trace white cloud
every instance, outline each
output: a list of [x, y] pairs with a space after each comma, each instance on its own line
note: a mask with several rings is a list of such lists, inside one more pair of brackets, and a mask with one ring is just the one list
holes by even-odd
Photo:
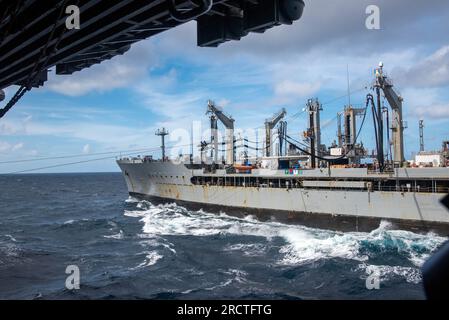
[[88, 141], [98, 142], [102, 144], [120, 147], [125, 147], [137, 141], [145, 141], [144, 137], [148, 134], [148, 130], [140, 128], [136, 128], [124, 126], [98, 123], [86, 123], [79, 121], [75, 121], [71, 122], [61, 123], [56, 124], [52, 123], [37, 122], [29, 123], [26, 127], [26, 134], [32, 136], [39, 135], [43, 136], [46, 135], [63, 137], [81, 139]]
[[[154, 129], [150, 124], [146, 127], [140, 127], [103, 123], [96, 121], [92, 121], [88, 122], [81, 118], [55, 122], [47, 119], [34, 119], [26, 122], [22, 122], [16, 118], [9, 118], [0, 127], [0, 134], [11, 137], [23, 136], [30, 138], [40, 139], [43, 137], [57, 137], [60, 139], [75, 139], [82, 140], [84, 143], [83, 151], [91, 150], [92, 142], [100, 145], [103, 147], [112, 147], [116, 150], [128, 150], [130, 145], [137, 144], [144, 147], [152, 144], [152, 139], [148, 139], [148, 136], [152, 137]], [[3, 144], [1, 148], [10, 150], [14, 146]], [[16, 149], [18, 150], [21, 144], [17, 144]]]
[[232, 102], [228, 99], [223, 98], [225, 99], [220, 99], [218, 102], [218, 106], [225, 108], [227, 106]]
[[0, 152], [5, 152], [10, 150], [11, 149], [11, 145], [9, 143], [2, 141], [0, 141]]
[[12, 136], [17, 135], [24, 132], [27, 123], [31, 122], [32, 116], [25, 112], [21, 112], [23, 113], [19, 116], [15, 115], [17, 114], [10, 113], [8, 117], [2, 118], [0, 122], [0, 135], [5, 136]]
[[282, 97], [288, 97], [292, 99], [304, 98], [313, 95], [319, 91], [321, 87], [321, 83], [317, 82], [297, 82], [289, 80], [284, 80], [284, 81], [277, 83], [274, 90], [276, 95]]
[[103, 92], [118, 88], [123, 88], [131, 86], [136, 80], [140, 79], [146, 75], [150, 66], [155, 65], [157, 60], [151, 50], [152, 42], [142, 42], [136, 44], [127, 52], [122, 56], [115, 57], [108, 61], [106, 61], [70, 75], [56, 75], [52, 74], [46, 86], [49, 90], [72, 97], [84, 95], [91, 92]]
[[10, 121], [9, 121], [5, 118], [6, 119], [2, 119], [2, 121], [0, 124], [0, 134], [3, 135], [11, 135], [15, 134], [18, 130], [18, 128], [17, 124]]
[[449, 119], [449, 103], [443, 104], [435, 104], [431, 103], [433, 104], [423, 105], [419, 106], [414, 109], [413, 112], [414, 115], [420, 118], [434, 119], [436, 120]]
[[206, 107], [207, 100], [210, 98], [210, 91], [197, 89], [192, 91], [186, 90], [175, 90], [178, 88], [155, 88], [157, 79], [149, 79], [135, 87], [135, 91], [139, 98], [143, 106], [150, 110], [154, 113], [162, 117], [162, 124], [173, 127], [176, 123], [175, 128], [185, 127], [189, 121], [196, 120], [204, 114]]
[[404, 84], [409, 86], [430, 88], [435, 87], [449, 86], [449, 45], [447, 45], [442, 47], [432, 54], [421, 61], [413, 64], [405, 68], [400, 67], [393, 70], [393, 74], [397, 76], [395, 77]]
[[19, 143], [14, 145], [13, 146], [11, 149], [12, 151], [16, 151], [22, 149], [24, 145], [23, 143]]
[[85, 144], [82, 149], [82, 153], [85, 154], [89, 154], [90, 152], [90, 146], [89, 144]]
[[5, 141], [0, 141], [0, 152], [12, 152], [17, 151], [23, 148], [24, 144], [22, 142], [15, 144], [11, 144]]
[[436, 121], [444, 121], [449, 120], [449, 102], [444, 90], [436, 88], [406, 88], [400, 93], [404, 99], [403, 106], [404, 118], [413, 121], [420, 119]]
[[70, 96], [78, 96], [83, 95], [92, 91], [101, 92], [127, 86], [132, 78], [134, 78], [141, 74], [141, 70], [126, 66], [114, 65], [110, 65], [106, 68], [97, 68], [94, 70], [85, 71], [76, 76], [58, 76], [58, 80], [56, 81], [49, 82], [48, 87], [50, 90]]

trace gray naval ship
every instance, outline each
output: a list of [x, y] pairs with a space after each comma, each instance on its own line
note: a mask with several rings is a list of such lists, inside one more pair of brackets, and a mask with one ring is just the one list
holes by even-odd
[[[308, 226], [345, 231], [370, 231], [378, 227], [382, 220], [388, 221], [398, 228], [420, 232], [432, 231], [445, 235], [449, 235], [449, 212], [440, 201], [449, 193], [449, 141], [443, 141], [442, 149], [434, 152], [424, 151], [423, 121], [420, 121], [420, 151], [413, 160], [406, 161], [404, 157], [403, 132], [407, 125], [402, 118], [402, 98], [396, 92], [381, 63], [375, 70], [375, 78], [372, 89], [374, 94], [368, 94], [365, 107], [358, 109], [348, 105], [337, 116], [337, 139], [329, 148], [321, 143], [320, 113], [322, 106], [317, 99], [308, 101], [303, 112], [308, 116], [308, 127], [300, 141], [287, 135], [284, 109], [265, 121], [265, 138], [261, 148], [250, 146], [251, 140], [234, 138], [234, 121], [210, 100], [206, 109], [210, 116], [211, 140], [200, 143], [201, 161], [194, 161], [193, 154], [170, 160], [165, 155], [164, 137], [169, 133], [164, 130], [157, 132], [162, 138], [162, 159], [156, 160], [150, 156], [119, 159], [117, 162], [123, 173], [130, 195], [139, 198], [147, 198], [154, 202], [175, 202], [192, 209], [199, 209], [243, 216], [249, 214], [254, 215], [260, 219], [297, 223]], [[369, 153], [358, 139], [366, 120], [372, 117], [376, 149]], [[225, 142], [218, 143], [218, 120], [226, 127]], [[236, 152], [240, 147], [245, 149], [240, 160], [236, 161]], [[256, 150], [256, 156], [248, 156], [248, 149]], [[386, 99], [390, 108], [382, 106], [382, 98]], [[219, 157], [220, 150], [225, 156]]]

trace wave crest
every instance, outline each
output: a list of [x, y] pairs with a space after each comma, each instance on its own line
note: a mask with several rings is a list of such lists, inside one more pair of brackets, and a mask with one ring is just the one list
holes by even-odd
[[[240, 218], [229, 216], [223, 213], [218, 215], [202, 211], [190, 211], [176, 204], [154, 205], [147, 201], [140, 201], [136, 206], [136, 210], [125, 210], [125, 215], [139, 218], [143, 225], [143, 233], [149, 237], [160, 237], [178, 235], [200, 236], [229, 235], [260, 237], [269, 242], [274, 239], [281, 239], [283, 243], [278, 249], [281, 257], [278, 262], [279, 265], [302, 265], [324, 259], [338, 258], [359, 261], [366, 268], [378, 268], [382, 273], [401, 274], [412, 282], [420, 281], [419, 269], [428, 257], [447, 239], [432, 233], [421, 234], [400, 230], [394, 230], [392, 225], [386, 221], [382, 221], [378, 228], [369, 233], [357, 232], [340, 232], [310, 228], [294, 225], [288, 225], [276, 222], [261, 222], [252, 217]], [[222, 250], [229, 251], [241, 250], [247, 256], [257, 256], [263, 254], [267, 250], [266, 246], [250, 239], [248, 243], [229, 245]], [[407, 265], [399, 266], [388, 266], [374, 263], [386, 260], [396, 255], [407, 260]]]

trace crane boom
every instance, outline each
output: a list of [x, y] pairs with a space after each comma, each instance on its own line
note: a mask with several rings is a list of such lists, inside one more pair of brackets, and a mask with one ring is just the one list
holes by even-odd
[[284, 118], [287, 113], [285, 109], [286, 108], [283, 108], [271, 118], [266, 120], [265, 122], [266, 126], [267, 124], [269, 125], [271, 129], [273, 129], [279, 121], [283, 118]]
[[225, 115], [220, 107], [216, 106], [214, 102], [210, 100], [208, 102], [208, 108], [207, 112], [215, 115], [223, 124], [227, 129], [234, 129], [234, 121], [235, 121], [232, 117], [228, 116]]
[[[207, 108], [207, 114], [211, 114], [214, 115], [222, 122], [226, 129], [226, 163], [232, 165], [234, 162], [234, 120], [231, 116], [226, 116], [223, 112], [213, 101], [209, 100]], [[215, 153], [218, 151], [216, 149]]]
[[385, 97], [392, 110], [392, 120], [391, 126], [393, 142], [394, 155], [393, 159], [396, 165], [402, 166], [405, 160], [404, 153], [404, 146], [403, 133], [404, 127], [402, 115], [402, 106], [403, 98], [399, 95], [396, 92], [393, 88], [391, 81], [383, 72], [383, 65], [384, 64], [380, 63], [379, 67], [376, 71], [376, 81], [375, 86], [383, 91]]
[[266, 142], [265, 153], [267, 157], [271, 156], [272, 152], [272, 145], [271, 140], [272, 130], [282, 118], [284, 118], [287, 112], [286, 112], [285, 108], [283, 108], [271, 118], [266, 120], [265, 122], [266, 138]]

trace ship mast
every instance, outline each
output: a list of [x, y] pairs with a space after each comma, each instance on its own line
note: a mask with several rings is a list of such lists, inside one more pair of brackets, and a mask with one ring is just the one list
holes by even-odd
[[419, 126], [420, 142], [420, 152], [423, 152], [425, 150], [424, 145], [424, 120], [419, 120]]
[[156, 135], [161, 137], [161, 143], [162, 157], [162, 161], [164, 161], [166, 160], [165, 153], [165, 136], [169, 134], [168, 130], [167, 130], [164, 128], [160, 129], [158, 129], [155, 134]]

